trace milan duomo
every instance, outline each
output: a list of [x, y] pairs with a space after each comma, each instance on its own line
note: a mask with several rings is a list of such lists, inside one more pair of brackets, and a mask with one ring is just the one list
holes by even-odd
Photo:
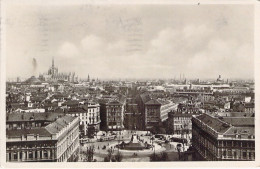
[[[252, 58], [253, 54], [251, 31], [251, 11], [251, 6], [236, 7], [230, 12], [228, 4], [218, 8], [195, 4], [197, 5], [159, 5], [155, 8], [146, 5], [114, 6], [110, 8], [105, 5], [91, 9], [86, 6], [59, 8], [40, 6], [20, 8], [27, 12], [20, 17], [31, 17], [37, 14], [36, 21], [31, 18], [19, 21], [19, 17], [12, 13], [6, 13], [17, 17], [14, 23], [11, 16], [7, 28], [13, 34], [7, 37], [9, 45], [7, 58], [6, 103], [6, 163], [23, 162], [128, 162], [203, 161], [255, 161], [255, 84]], [[41, 33], [48, 29], [42, 36], [49, 38], [37, 47]], [[31, 65], [33, 59], [33, 71], [28, 71]], [[26, 32], [18, 34], [14, 29]], [[26, 25], [24, 21], [33, 20]], [[16, 37], [13, 42], [11, 37]]]
[[78, 82], [78, 76], [75, 75], [75, 72], [65, 73], [60, 73], [58, 72], [58, 68], [56, 68], [54, 62], [54, 57], [52, 60], [52, 65], [49, 69], [46, 75], [46, 73], [44, 74], [40, 74], [39, 79], [45, 81], [65, 81], [74, 82]]

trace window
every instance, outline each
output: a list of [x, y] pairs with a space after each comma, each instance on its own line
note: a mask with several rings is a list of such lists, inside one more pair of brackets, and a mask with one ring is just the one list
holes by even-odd
[[14, 160], [17, 160], [18, 158], [18, 157], [17, 153], [12, 154], [14, 155]]
[[243, 158], [246, 159], [247, 157], [247, 153], [245, 152], [243, 152]]
[[47, 158], [48, 156], [48, 155], [47, 151], [44, 151], [44, 158]]
[[242, 147], [247, 147], [247, 143], [245, 142], [243, 142], [242, 145]]
[[29, 152], [29, 158], [33, 158], [33, 153], [31, 152]]
[[249, 153], [249, 159], [253, 158], [252, 157], [252, 153], [250, 151]]
[[227, 146], [230, 147], [232, 146], [232, 142], [231, 141], [227, 141]]
[[228, 156], [231, 157], [232, 157], [232, 151], [230, 150], [228, 150]]
[[225, 141], [223, 141], [223, 146], [227, 146], [227, 142]]
[[223, 154], [223, 156], [226, 156], [226, 151], [224, 149]]

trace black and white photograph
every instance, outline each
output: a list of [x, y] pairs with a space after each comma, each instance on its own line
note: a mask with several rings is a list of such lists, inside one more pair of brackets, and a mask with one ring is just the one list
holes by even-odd
[[57, 1], [2, 0], [1, 33], [1, 47], [4, 51], [3, 81], [4, 91], [2, 99], [4, 107], [1, 112], [4, 118], [1, 122], [2, 144], [4, 144], [2, 160], [7, 164], [21, 164], [31, 162], [38, 164], [46, 162], [84, 162], [85, 168], [91, 162], [106, 164], [105, 162], [147, 162], [172, 162], [233, 161], [256, 162], [255, 105], [256, 101], [255, 68], [255, 0], [244, 3], [217, 3], [213, 4], [194, 1], [187, 3], [178, 3], [154, 1], [141, 1], [141, 3], [121, 3], [117, 1]]

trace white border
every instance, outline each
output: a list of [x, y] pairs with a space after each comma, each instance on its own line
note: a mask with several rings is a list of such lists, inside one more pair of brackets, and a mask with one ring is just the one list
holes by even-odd
[[87, 163], [78, 162], [76, 163], [6, 163], [6, 156], [5, 149], [6, 151], [5, 136], [5, 87], [6, 83], [5, 46], [5, 34], [3, 33], [5, 29], [4, 25], [1, 25], [1, 63], [0, 61], [1, 69], [1, 86], [0, 107], [0, 117], [1, 121], [0, 125], [1, 129], [0, 133], [1, 149], [0, 153], [1, 157], [0, 162], [0, 166], [6, 168], [75, 168], [144, 168], [179, 167], [224, 167], [255, 167], [260, 166], [260, 146], [258, 143], [260, 139], [258, 128], [260, 127], [260, 121], [259, 117], [260, 103], [259, 89], [260, 85], [260, 77], [258, 65], [260, 65], [260, 58], [259, 60], [260, 49], [258, 48], [260, 45], [260, 32], [259, 34], [260, 26], [260, 0], [200, 0], [160, 0], [135, 0], [129, 1], [123, 0], [102, 0], [98, 1], [90, 0], [79, 0], [75, 1], [71, 0], [58, 0], [50, 1], [47, 3], [43, 0], [2, 0], [1, 5], [1, 18], [5, 18], [5, 4], [10, 3], [40, 4], [41, 5], [58, 5], [87, 4], [97, 4], [101, 5], [112, 4], [126, 4], [130, 5], [141, 4], [177, 4], [188, 5], [201, 3], [199, 5], [208, 4], [251, 4], [255, 6], [255, 42], [254, 46], [255, 52], [255, 105], [256, 112], [255, 114], [256, 122], [255, 126], [256, 142], [256, 156], [255, 161], [249, 162], [235, 161], [237, 162], [196, 162], [192, 161], [182, 162], [129, 162], [109, 163], [105, 162]]

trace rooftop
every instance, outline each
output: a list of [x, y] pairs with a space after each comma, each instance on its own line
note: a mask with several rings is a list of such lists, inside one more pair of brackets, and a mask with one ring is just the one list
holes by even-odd
[[223, 121], [224, 121], [234, 126], [244, 126], [242, 127], [249, 126], [253, 126], [251, 127], [255, 126], [255, 119], [252, 117], [223, 117]]
[[29, 113], [13, 113], [7, 114], [6, 118], [6, 122], [11, 122], [28, 121], [53, 121], [59, 116], [64, 114], [62, 113], [56, 113], [52, 112], [51, 114], [51, 112], [39, 113], [27, 112]]
[[209, 126], [219, 133], [223, 133], [227, 131], [231, 126], [231, 125], [225, 122], [220, 120], [220, 119], [213, 117], [207, 114], [202, 114], [198, 116], [197, 115], [197, 119], [201, 120], [203, 123]]
[[234, 134], [240, 135], [240, 138], [245, 139], [247, 139], [251, 137], [251, 136], [255, 136], [255, 128], [253, 127], [233, 127], [229, 129], [225, 134], [226, 135], [236, 135]]
[[162, 105], [158, 100], [154, 99], [151, 100], [145, 103], [145, 105]]
[[44, 127], [37, 128], [25, 129], [20, 129], [6, 130], [6, 136], [9, 137], [22, 137], [20, 136], [31, 134], [35, 136], [36, 135], [49, 137], [53, 134], [57, 134], [59, 132], [71, 122], [76, 118], [68, 115], [65, 115], [57, 119], [53, 122]]

